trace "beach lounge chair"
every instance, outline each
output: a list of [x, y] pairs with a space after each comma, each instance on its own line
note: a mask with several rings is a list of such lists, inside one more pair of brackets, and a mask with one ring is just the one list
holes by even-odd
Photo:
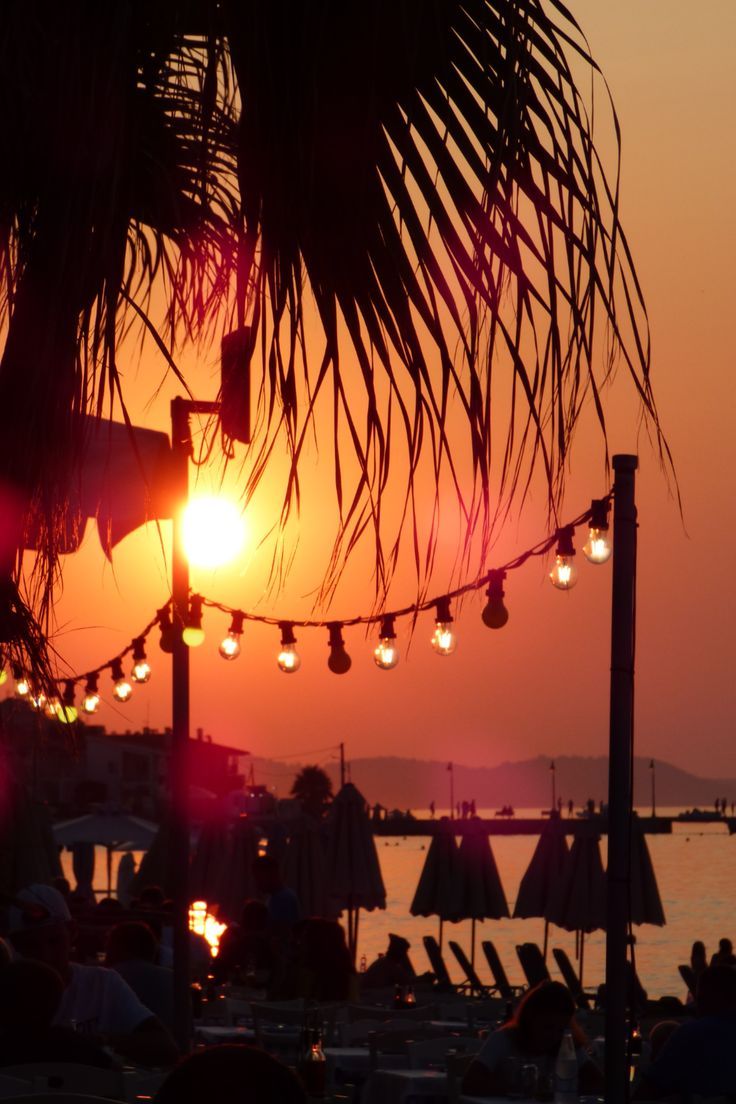
[[457, 961], [465, 975], [468, 987], [473, 995], [480, 995], [487, 996], [489, 993], [489, 987], [483, 984], [473, 966], [462, 947], [455, 940], [450, 940], [448, 944]]
[[437, 986], [442, 989], [455, 990], [457, 987], [453, 985], [451, 980], [440, 948], [434, 936], [428, 935], [423, 937], [423, 944], [436, 980]]
[[528, 942], [516, 946], [517, 954], [524, 974], [530, 987], [534, 987], [544, 981], [551, 980], [549, 972], [540, 948], [534, 943]]
[[511, 986], [504, 967], [493, 943], [489, 940], [484, 940], [481, 945], [494, 981], [494, 987], [500, 997], [507, 1001], [514, 1000], [520, 991], [520, 987]]
[[582, 1010], [590, 1010], [592, 1006], [590, 998], [584, 991], [579, 978], [566, 952], [559, 948], [554, 948], [552, 952], [563, 979], [574, 999], [578, 1008]]
[[697, 984], [697, 977], [691, 966], [686, 964], [682, 964], [678, 966], [678, 970], [692, 997], [695, 1001]]

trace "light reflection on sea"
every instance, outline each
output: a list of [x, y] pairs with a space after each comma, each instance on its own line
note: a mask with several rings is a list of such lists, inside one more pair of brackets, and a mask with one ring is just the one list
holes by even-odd
[[[688, 962], [692, 941], [701, 938], [710, 956], [722, 935], [736, 939], [736, 880], [733, 875], [736, 852], [736, 837], [730, 837], [724, 824], [675, 825], [672, 835], [646, 836], [667, 920], [665, 928], [646, 926], [635, 928], [637, 968], [644, 985], [652, 997], [672, 992], [684, 998], [684, 988], [677, 970], [678, 964]], [[411, 955], [418, 973], [429, 968], [421, 940], [425, 933], [437, 934], [437, 920], [411, 917], [409, 909], [430, 842], [427, 837], [375, 837], [387, 893], [387, 911], [361, 912], [358, 954], [370, 962], [386, 947], [389, 932], [400, 934], [412, 943]], [[523, 980], [515, 950], [516, 944], [529, 940], [543, 944], [542, 920], [500, 920], [478, 924], [476, 965], [482, 979], [491, 981], [480, 946], [482, 938], [494, 941], [512, 983], [521, 984]], [[521, 879], [537, 842], [535, 836], [494, 836], [491, 843], [511, 912]], [[604, 979], [605, 934], [598, 932], [585, 937], [585, 984], [590, 988]], [[445, 939], [455, 939], [470, 952], [470, 924], [445, 924]], [[550, 947], [561, 946], [574, 958], [575, 936], [552, 926], [550, 930]], [[95, 889], [105, 890], [105, 850], [97, 847]], [[462, 979], [448, 948], [444, 954], [452, 978]], [[61, 854], [65, 871], [71, 879], [71, 856], [65, 852]], [[114, 853], [112, 874], [114, 888], [120, 855]], [[538, 816], [538, 810], [517, 810], [517, 815]], [[606, 861], [606, 836], [601, 839], [602, 858]], [[679, 810], [660, 809], [662, 815], [676, 814]], [[481, 810], [481, 815], [492, 816], [494, 811]], [[556, 977], [553, 959], [550, 970]]]

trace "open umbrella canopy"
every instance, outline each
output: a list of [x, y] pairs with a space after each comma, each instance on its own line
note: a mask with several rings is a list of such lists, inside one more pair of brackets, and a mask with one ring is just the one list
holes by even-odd
[[544, 917], [558, 926], [570, 931], [590, 932], [606, 928], [606, 879], [601, 860], [598, 834], [593, 831], [576, 836], [563, 867], [560, 877]]
[[136, 850], [148, 850], [156, 834], [157, 828], [156, 824], [138, 817], [118, 812], [96, 812], [57, 823], [53, 826], [53, 835], [58, 844], [69, 846], [76, 844], [87, 843], [104, 846], [111, 849]]
[[283, 860], [283, 874], [285, 883], [296, 893], [304, 916], [324, 916], [334, 915], [335, 909], [330, 907], [328, 900], [327, 867], [326, 854], [319, 823], [310, 814], [303, 814], [295, 823], [290, 833]]
[[529, 864], [521, 880], [513, 913], [513, 918], [545, 918], [549, 904], [560, 881], [568, 853], [567, 843], [558, 818], [554, 817], [545, 827], [540, 836]]
[[330, 808], [327, 825], [327, 865], [330, 902], [338, 909], [362, 908], [370, 911], [386, 908], [386, 894], [365, 799], [352, 783], [346, 783], [335, 797]]
[[459, 919], [462, 908], [462, 887], [459, 851], [449, 818], [444, 817], [439, 822], [438, 831], [433, 837], [422, 869], [410, 910], [411, 914], [425, 917], [436, 916], [443, 920], [453, 921]]
[[630, 920], [633, 924], [648, 924], [663, 926], [666, 922], [656, 879], [649, 851], [638, 815], [634, 812], [631, 817]]
[[[479, 818], [475, 818], [478, 823], [476, 829], [468, 831], [463, 837], [458, 853], [460, 872], [460, 912], [456, 919], [468, 919], [479, 920], [504, 918], [510, 915], [506, 898], [488, 837], [481, 825]], [[472, 817], [469, 826], [474, 824]]]

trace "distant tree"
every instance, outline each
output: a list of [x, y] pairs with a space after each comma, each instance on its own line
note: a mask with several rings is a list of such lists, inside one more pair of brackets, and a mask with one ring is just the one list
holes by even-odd
[[323, 816], [333, 795], [331, 778], [320, 766], [310, 765], [301, 769], [296, 776], [290, 793], [300, 801], [305, 812], [319, 819]]

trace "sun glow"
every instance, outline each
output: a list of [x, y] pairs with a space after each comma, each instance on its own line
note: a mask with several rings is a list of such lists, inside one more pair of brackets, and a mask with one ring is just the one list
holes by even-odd
[[208, 568], [220, 567], [237, 557], [244, 547], [246, 534], [243, 516], [237, 506], [227, 499], [211, 496], [191, 499], [184, 510], [182, 526], [182, 536], [187, 559], [192, 565]]

